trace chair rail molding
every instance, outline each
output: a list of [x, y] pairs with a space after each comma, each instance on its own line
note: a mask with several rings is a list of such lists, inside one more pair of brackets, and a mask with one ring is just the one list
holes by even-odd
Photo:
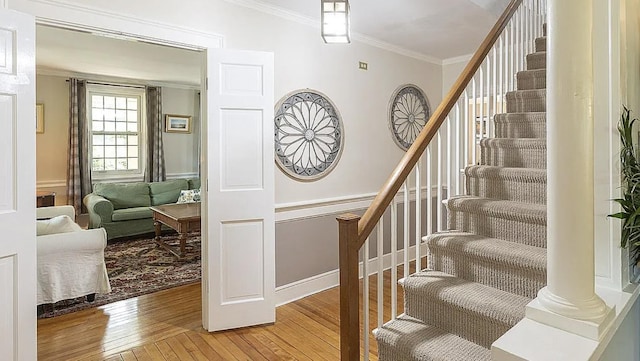
[[[365, 193], [339, 197], [309, 200], [297, 202], [283, 203], [279, 203], [275, 204], [276, 220], [277, 223], [300, 220], [318, 217], [350, 211], [364, 210], [369, 206], [375, 197], [377, 193]], [[415, 201], [416, 196], [415, 188], [409, 190], [409, 197], [410, 201]], [[401, 190], [396, 197], [396, 203], [402, 203], [404, 193]], [[437, 186], [432, 186], [431, 193], [432, 200], [437, 197]], [[427, 187], [421, 186], [422, 200], [426, 200]]]
[[39, 188], [50, 188], [67, 187], [67, 181], [64, 179], [61, 179], [57, 180], [47, 180], [37, 181], [36, 183], [36, 187]]
[[88, 31], [99, 34], [128, 38], [132, 37], [152, 42], [193, 50], [201, 50], [207, 48], [219, 48], [224, 47], [224, 35], [217, 34], [143, 18], [126, 15], [103, 9], [84, 5], [78, 2], [59, 0], [0, 0], [7, 4], [9, 8], [36, 16], [37, 23], [72, 29]]

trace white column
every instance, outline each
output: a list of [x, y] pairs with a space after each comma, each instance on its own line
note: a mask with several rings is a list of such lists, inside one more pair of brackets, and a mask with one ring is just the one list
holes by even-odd
[[[611, 311], [595, 293], [594, 246], [594, 232], [593, 131], [594, 127], [593, 108], [592, 14], [593, 0], [549, 0], [547, 51], [547, 176], [548, 197], [547, 232], [548, 265], [547, 286], [538, 292], [538, 298], [527, 309], [527, 317], [558, 327], [579, 332], [570, 320], [581, 320], [598, 325], [605, 322]], [[585, 331], [584, 336], [598, 339], [600, 332]]]

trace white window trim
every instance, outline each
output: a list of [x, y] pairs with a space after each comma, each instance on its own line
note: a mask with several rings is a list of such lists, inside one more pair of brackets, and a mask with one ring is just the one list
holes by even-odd
[[146, 93], [144, 88], [135, 87], [102, 85], [89, 83], [86, 88], [87, 90], [86, 98], [87, 116], [89, 136], [89, 151], [90, 159], [93, 159], [92, 154], [93, 144], [91, 116], [92, 112], [92, 107], [91, 96], [94, 94], [105, 94], [117, 96], [133, 96], [140, 97], [138, 108], [139, 110], [139, 121], [138, 125], [139, 133], [139, 166], [138, 170], [92, 171], [91, 170], [92, 181], [108, 181], [112, 182], [143, 181], [144, 179], [147, 153], [146, 120]]

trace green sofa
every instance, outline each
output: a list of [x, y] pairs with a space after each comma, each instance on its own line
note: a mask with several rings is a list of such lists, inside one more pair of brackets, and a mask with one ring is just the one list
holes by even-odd
[[180, 195], [181, 190], [198, 189], [200, 185], [200, 179], [177, 179], [160, 182], [110, 183], [94, 183], [93, 192], [84, 197], [83, 201], [89, 213], [89, 228], [96, 228], [103, 227], [106, 231], [108, 240], [121, 237], [149, 233], [154, 231], [152, 212], [148, 207], [162, 204], [175, 203]]

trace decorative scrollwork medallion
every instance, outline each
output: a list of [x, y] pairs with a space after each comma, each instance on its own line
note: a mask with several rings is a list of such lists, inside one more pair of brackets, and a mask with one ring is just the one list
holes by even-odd
[[275, 125], [275, 141], [276, 163], [286, 174], [296, 179], [309, 181], [318, 179], [329, 173], [336, 165], [342, 152], [344, 139], [342, 122], [339, 112], [333, 103], [323, 94], [314, 90], [305, 89], [289, 93], [276, 104], [274, 117]]
[[414, 85], [408, 84], [400, 87], [394, 92], [390, 102], [389, 111], [389, 126], [393, 139], [398, 146], [406, 151], [413, 143], [422, 129], [426, 124], [430, 116], [430, 111], [426, 96], [422, 90]]

